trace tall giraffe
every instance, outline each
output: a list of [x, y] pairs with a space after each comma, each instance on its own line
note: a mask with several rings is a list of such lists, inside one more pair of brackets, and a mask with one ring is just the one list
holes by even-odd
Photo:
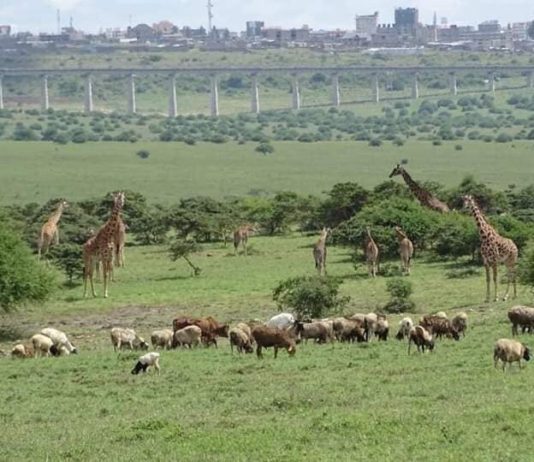
[[378, 265], [379, 251], [378, 247], [372, 237], [369, 227], [366, 227], [366, 233], [365, 252], [366, 260], [368, 267], [369, 276], [376, 277], [377, 269]]
[[319, 275], [323, 274], [326, 275], [326, 261], [327, 253], [326, 244], [326, 240], [328, 236], [331, 232], [330, 228], [323, 227], [319, 240], [315, 244], [313, 248], [313, 254], [315, 262], [315, 266], [317, 270]]
[[442, 213], [446, 213], [450, 211], [449, 207], [438, 199], [431, 193], [423, 188], [415, 181], [411, 177], [403, 167], [398, 163], [389, 176], [389, 179], [397, 175], [401, 175], [412, 193], [414, 194], [421, 205]]
[[395, 230], [399, 244], [399, 250], [401, 261], [402, 270], [408, 275], [410, 275], [411, 260], [413, 256], [414, 248], [413, 244], [401, 227], [397, 226], [396, 225]]
[[114, 197], [114, 203], [111, 215], [107, 222], [101, 227], [94, 237], [90, 238], [83, 246], [84, 269], [84, 298], [87, 294], [87, 280], [89, 279], [93, 296], [96, 296], [93, 281], [93, 274], [96, 263], [100, 261], [102, 264], [102, 269], [104, 288], [104, 297], [108, 298], [108, 287], [109, 279], [112, 273], [114, 246], [114, 238], [117, 232], [118, 222], [120, 218], [120, 214], [124, 205], [124, 192], [117, 192]]
[[234, 248], [234, 252], [237, 256], [238, 252], [238, 248], [241, 243], [244, 250], [245, 257], [247, 254], [247, 247], [248, 239], [253, 232], [254, 232], [255, 228], [252, 224], [247, 224], [242, 226], [241, 226], [234, 231], [233, 236]]
[[117, 222], [116, 232], [114, 236], [114, 247], [115, 259], [114, 257], [115, 266], [120, 267], [125, 267], [124, 251], [126, 235], [126, 231], [128, 227], [119, 215]]
[[40, 260], [42, 253], [46, 254], [53, 240], [57, 246], [59, 243], [59, 234], [58, 223], [63, 213], [64, 209], [68, 207], [68, 203], [63, 200], [58, 205], [56, 209], [41, 228], [40, 234], [38, 240], [38, 257]]
[[516, 267], [518, 256], [518, 249], [514, 242], [510, 239], [502, 237], [498, 233], [487, 221], [471, 195], [465, 195], [463, 198], [464, 206], [470, 210], [475, 220], [478, 229], [481, 242], [480, 249], [486, 272], [486, 302], [490, 302], [490, 268], [492, 269], [494, 286], [494, 300], [498, 301], [497, 292], [497, 267], [499, 263], [504, 263], [507, 268], [508, 278], [507, 288], [503, 300], [507, 300], [509, 294], [510, 282], [513, 281], [514, 299], [516, 296]]

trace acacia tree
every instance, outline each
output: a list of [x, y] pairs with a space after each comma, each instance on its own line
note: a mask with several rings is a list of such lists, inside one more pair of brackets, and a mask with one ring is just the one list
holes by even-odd
[[194, 276], [198, 276], [201, 272], [201, 268], [195, 265], [189, 258], [191, 254], [200, 250], [200, 246], [197, 242], [190, 240], [185, 240], [178, 237], [171, 245], [169, 249], [171, 261], [175, 261], [181, 258], [184, 259], [191, 268]]

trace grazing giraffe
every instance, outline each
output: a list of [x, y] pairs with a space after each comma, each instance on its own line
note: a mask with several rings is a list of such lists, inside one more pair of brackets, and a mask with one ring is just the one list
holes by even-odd
[[446, 213], [450, 211], [449, 207], [438, 199], [431, 193], [423, 188], [418, 183], [414, 181], [404, 168], [398, 163], [389, 176], [389, 179], [397, 175], [401, 175], [412, 193], [414, 194], [421, 205], [442, 213]]
[[327, 237], [331, 233], [331, 229], [323, 226], [319, 240], [314, 244], [313, 250], [313, 254], [315, 262], [315, 267], [317, 270], [319, 275], [323, 274], [326, 275], [326, 259], [327, 255], [326, 242]]
[[414, 248], [413, 244], [402, 229], [396, 225], [395, 230], [399, 244], [399, 251], [401, 259], [401, 263], [402, 271], [409, 275], [410, 275], [410, 270], [412, 255], [413, 257]]
[[65, 208], [68, 208], [68, 203], [63, 200], [58, 205], [58, 206], [54, 212], [42, 226], [38, 240], [38, 258], [40, 259], [42, 254], [46, 254], [53, 240], [55, 245], [59, 245], [59, 234], [58, 223]]
[[235, 230], [233, 234], [234, 248], [234, 252], [237, 256], [238, 252], [238, 248], [241, 243], [244, 250], [245, 257], [247, 254], [247, 247], [248, 239], [255, 230], [254, 226], [250, 224], [245, 225], [241, 226]]
[[494, 300], [498, 301], [497, 292], [497, 267], [499, 263], [504, 263], [507, 268], [508, 278], [507, 288], [503, 300], [507, 300], [509, 294], [510, 282], [513, 281], [514, 299], [516, 296], [516, 267], [518, 256], [518, 250], [516, 244], [510, 239], [500, 236], [496, 230], [489, 224], [471, 195], [465, 195], [463, 198], [464, 206], [470, 210], [475, 220], [479, 232], [481, 243], [480, 249], [486, 272], [486, 302], [490, 302], [490, 268], [492, 269], [494, 285]]
[[366, 231], [365, 254], [368, 267], [369, 276], [376, 277], [377, 269], [378, 265], [379, 249], [371, 235], [370, 228], [366, 226]]
[[117, 192], [114, 197], [114, 203], [111, 215], [109, 219], [99, 230], [94, 237], [90, 238], [83, 246], [84, 269], [84, 298], [87, 294], [87, 280], [89, 279], [93, 296], [96, 296], [93, 281], [93, 273], [97, 262], [102, 262], [102, 269], [104, 288], [104, 297], [108, 298], [108, 289], [109, 277], [111, 277], [113, 266], [114, 242], [114, 238], [116, 234], [121, 211], [124, 205], [124, 192]]

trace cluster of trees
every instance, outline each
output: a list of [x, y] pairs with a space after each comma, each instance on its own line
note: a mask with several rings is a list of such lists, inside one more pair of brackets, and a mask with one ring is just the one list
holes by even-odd
[[[349, 110], [329, 109], [306, 109], [299, 111], [271, 111], [258, 114], [243, 114], [214, 118], [200, 114], [176, 117], [171, 119], [156, 115], [152, 116], [121, 114], [79, 114], [50, 110], [44, 115], [35, 110], [26, 111], [21, 118], [17, 111], [0, 111], [0, 117], [6, 120], [0, 124], [0, 136], [22, 141], [45, 140], [59, 143], [97, 141], [135, 142], [142, 139], [183, 142], [190, 145], [200, 142], [223, 143], [231, 141], [242, 143], [248, 142], [267, 143], [272, 140], [309, 142], [337, 140], [367, 141], [371, 146], [379, 146], [385, 141], [390, 141], [397, 145], [402, 145], [406, 139], [413, 138], [432, 141], [439, 145], [442, 141], [479, 140], [504, 143], [519, 140], [534, 139], [534, 117], [520, 116], [511, 109], [496, 106], [494, 98], [486, 93], [479, 96], [462, 96], [458, 98], [443, 98], [436, 100], [422, 100], [416, 109], [411, 109], [410, 103], [399, 101], [383, 109], [383, 114], [379, 116], [360, 116]], [[533, 99], [525, 96], [515, 95], [506, 101], [511, 108], [534, 111]], [[33, 117], [33, 122], [28, 122], [28, 115]], [[262, 148], [261, 152], [266, 153], [270, 150]]]

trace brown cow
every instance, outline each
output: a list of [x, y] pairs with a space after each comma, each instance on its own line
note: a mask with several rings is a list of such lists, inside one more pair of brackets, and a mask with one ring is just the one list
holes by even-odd
[[[207, 347], [211, 344], [217, 345], [216, 337], [219, 336], [224, 337], [228, 337], [229, 326], [226, 324], [220, 324], [212, 316], [201, 318], [180, 317], [173, 320], [173, 330], [174, 332], [185, 327], [193, 325], [197, 326], [201, 329], [202, 335], [202, 341]], [[173, 342], [173, 347], [177, 347], [176, 346]]]

